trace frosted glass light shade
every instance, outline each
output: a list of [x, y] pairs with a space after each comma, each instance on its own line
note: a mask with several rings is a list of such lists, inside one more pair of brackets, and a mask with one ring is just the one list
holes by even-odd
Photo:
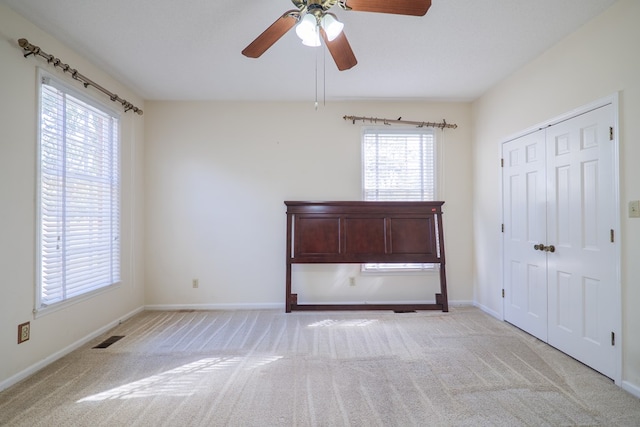
[[316, 18], [313, 14], [306, 14], [296, 27], [296, 33], [301, 40], [304, 45], [309, 46], [320, 46], [320, 41], [318, 28], [318, 24]]
[[321, 24], [326, 34], [328, 41], [332, 41], [343, 31], [344, 24], [337, 20], [335, 16], [331, 13], [327, 13], [322, 17]]
[[306, 46], [315, 47], [317, 47], [321, 45], [321, 43], [319, 33], [316, 33], [315, 36], [308, 38], [302, 40], [302, 44]]

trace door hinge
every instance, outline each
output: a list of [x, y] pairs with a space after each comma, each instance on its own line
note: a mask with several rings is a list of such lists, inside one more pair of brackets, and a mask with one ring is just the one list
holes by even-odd
[[614, 346], [615, 346], [615, 334], [612, 330], [611, 335], [611, 345]]
[[504, 227], [505, 229], [504, 224], [505, 223], [501, 224], [501, 232], [505, 233], [504, 232]]
[[500, 161], [501, 167], [504, 167], [504, 160], [502, 157]]
[[502, 298], [506, 297], [505, 296], [505, 291], [506, 290], [502, 289]]
[[610, 231], [610, 240], [613, 244], [615, 240], [614, 235], [614, 231], [612, 228]]
[[609, 128], [609, 133], [610, 141], [613, 141], [614, 137], [614, 128], [612, 127]]

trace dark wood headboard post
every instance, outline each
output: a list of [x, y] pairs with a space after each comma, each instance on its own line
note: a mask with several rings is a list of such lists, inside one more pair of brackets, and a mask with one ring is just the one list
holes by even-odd
[[292, 243], [292, 232], [293, 216], [287, 213], [287, 231], [286, 254], [286, 289], [285, 310], [287, 314], [291, 312], [292, 305], [296, 304], [298, 302], [292, 300], [291, 277], [291, 271]]
[[[444, 202], [319, 202], [285, 201], [287, 208], [286, 279], [285, 311], [289, 313], [293, 310], [345, 310], [366, 309], [417, 310], [436, 310], [448, 311], [445, 265], [444, 240], [441, 208]], [[377, 263], [434, 263], [440, 266], [440, 293], [435, 294], [435, 304], [297, 304], [297, 294], [292, 294], [291, 279], [291, 265], [295, 263]]]

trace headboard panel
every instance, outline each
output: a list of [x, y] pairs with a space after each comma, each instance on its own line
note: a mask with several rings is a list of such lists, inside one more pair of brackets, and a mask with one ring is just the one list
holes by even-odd
[[[328, 309], [326, 305], [308, 305], [297, 304], [297, 295], [291, 293], [291, 263], [435, 263], [440, 264], [441, 293], [436, 295], [436, 304], [411, 304], [412, 309], [440, 309], [447, 311], [444, 241], [442, 230], [442, 201], [432, 202], [368, 202], [358, 201], [320, 202], [284, 201], [287, 208], [287, 257], [286, 312], [296, 309]], [[332, 309], [371, 309], [378, 306], [382, 309], [407, 309], [407, 305], [389, 305], [361, 304], [357, 305], [331, 305]]]

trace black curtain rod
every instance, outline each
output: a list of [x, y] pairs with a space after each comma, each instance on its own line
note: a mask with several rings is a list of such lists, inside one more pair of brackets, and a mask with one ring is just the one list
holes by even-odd
[[28, 53], [23, 54], [26, 59], [29, 55], [40, 56], [46, 59], [48, 63], [60, 68], [65, 72], [69, 72], [73, 79], [80, 81], [85, 87], [92, 86], [106, 95], [114, 102], [120, 102], [124, 108], [125, 112], [132, 110], [135, 113], [142, 115], [143, 111], [129, 102], [115, 94], [109, 91], [80, 73], [75, 69], [71, 68], [68, 64], [64, 63], [58, 58], [44, 52], [37, 46], [30, 44], [27, 39], [22, 38], [18, 40], [19, 45]]

